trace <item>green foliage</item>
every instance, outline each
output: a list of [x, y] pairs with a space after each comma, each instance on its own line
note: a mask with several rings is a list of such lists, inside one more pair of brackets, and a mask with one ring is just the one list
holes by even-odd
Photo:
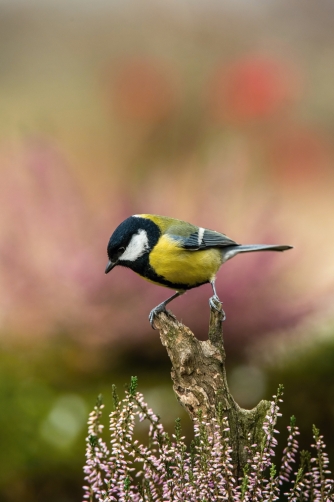
[[112, 387], [112, 395], [113, 409], [115, 410], [117, 407], [119, 402], [119, 398], [117, 392], [117, 388], [115, 384], [113, 384]]
[[138, 382], [138, 378], [136, 376], [132, 376], [131, 379], [129, 389], [129, 393], [132, 398], [135, 394], [137, 389]]

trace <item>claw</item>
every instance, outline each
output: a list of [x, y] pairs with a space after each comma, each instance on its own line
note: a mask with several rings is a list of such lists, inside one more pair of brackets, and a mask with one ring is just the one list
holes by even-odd
[[220, 311], [220, 307], [222, 304], [222, 303], [219, 299], [217, 295], [213, 295], [209, 300], [209, 306], [215, 310]]
[[154, 325], [154, 320], [157, 314], [163, 312], [167, 314], [167, 312], [166, 308], [164, 304], [161, 304], [159, 305], [153, 309], [151, 311], [149, 315], [149, 321], [153, 329], [156, 330], [155, 326]]
[[166, 305], [171, 302], [171, 301], [184, 293], [184, 291], [177, 291], [176, 293], [166, 300], [160, 304], [151, 311], [149, 315], [149, 321], [153, 329], [157, 329], [154, 326], [154, 319], [156, 315], [162, 312], [172, 317], [176, 320], [172, 313], [166, 310]]
[[213, 295], [209, 300], [209, 302], [210, 308], [219, 312], [222, 312], [222, 320], [225, 321], [226, 317], [226, 315], [222, 308], [221, 307], [222, 303], [217, 295]]

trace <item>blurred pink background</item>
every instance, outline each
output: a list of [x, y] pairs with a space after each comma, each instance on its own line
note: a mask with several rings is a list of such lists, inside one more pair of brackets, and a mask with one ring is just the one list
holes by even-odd
[[[305, 347], [308, 332], [322, 343], [313, 323], [331, 330], [333, 319], [334, 281], [333, 232], [334, 196], [334, 82], [334, 5], [327, 1], [293, 3], [286, 1], [149, 1], [58, 0], [0, 1], [0, 34], [0, 315], [1, 357], [24, 358], [24, 381], [34, 381], [38, 365], [46, 364], [67, 375], [66, 386], [89, 406], [86, 382], [102, 372], [88, 392], [93, 396], [114, 379], [128, 380], [150, 350], [160, 365], [166, 364], [157, 333], [150, 330], [148, 312], [170, 294], [168, 290], [145, 282], [129, 270], [118, 268], [105, 277], [106, 247], [111, 233], [124, 218], [137, 213], [153, 213], [171, 216], [226, 233], [237, 242], [291, 244], [295, 249], [283, 254], [252, 254], [238, 257], [220, 269], [216, 287], [227, 316], [223, 332], [231, 364], [253, 365], [259, 372], [268, 352], [278, 357], [277, 340], [296, 340]], [[207, 337], [209, 285], [187, 293], [171, 305], [171, 310], [201, 337]], [[15, 495], [5, 479], [2, 483], [6, 500], [37, 500], [38, 475], [30, 488], [25, 480]], [[49, 407], [37, 413], [31, 434], [54, 406], [55, 398], [65, 390], [46, 374], [42, 378], [50, 393]], [[25, 457], [15, 464], [20, 479], [34, 478]], [[231, 374], [241, 404], [256, 404], [243, 393], [241, 380]], [[56, 345], [75, 347], [63, 360], [54, 355]], [[151, 362], [138, 371], [151, 378]], [[81, 379], [84, 389], [70, 387], [74, 378]], [[51, 491], [41, 491], [48, 500], [63, 500], [61, 495], [50, 498]], [[262, 373], [251, 393], [260, 388], [265, 378]], [[10, 369], [3, 375], [3, 382], [14, 380]], [[109, 363], [98, 371], [107, 352]], [[163, 371], [168, 383], [168, 363]], [[256, 399], [265, 396], [265, 385]], [[77, 432], [84, 435], [84, 422]], [[8, 390], [5, 382], [1, 400]]]

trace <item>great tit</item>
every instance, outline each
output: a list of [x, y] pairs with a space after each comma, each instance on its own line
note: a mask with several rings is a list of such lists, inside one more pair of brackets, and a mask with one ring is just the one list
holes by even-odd
[[181, 220], [150, 214], [132, 215], [122, 222], [113, 233], [108, 243], [107, 250], [109, 260], [105, 270], [106, 275], [117, 265], [129, 268], [150, 282], [176, 290], [176, 293], [160, 304], [151, 311], [149, 317], [150, 324], [154, 329], [154, 317], [161, 312], [166, 312], [166, 305], [174, 299], [188, 290], [208, 283], [212, 285], [213, 295], [209, 300], [210, 307], [218, 311], [221, 303], [216, 292], [215, 285], [216, 275], [221, 265], [231, 258], [240, 253], [259, 251], [283, 251], [293, 248], [287, 245], [240, 245], [222, 233], [196, 226]]

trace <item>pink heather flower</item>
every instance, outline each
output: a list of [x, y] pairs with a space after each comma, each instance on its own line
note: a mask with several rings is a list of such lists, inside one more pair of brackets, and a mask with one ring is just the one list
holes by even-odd
[[[315, 427], [314, 434], [316, 455], [311, 461], [312, 467], [310, 471], [307, 460], [302, 461], [302, 465], [294, 475], [292, 469], [298, 447], [296, 436], [300, 434], [293, 418], [288, 429], [289, 435], [278, 475], [272, 460], [277, 442], [274, 436], [276, 420], [279, 415], [277, 403], [281, 402], [282, 387], [272, 402], [263, 426], [264, 436], [261, 446], [252, 445], [249, 451], [250, 459], [240, 480], [234, 477], [228, 426], [226, 419], [218, 413], [218, 417], [209, 421], [202, 415], [194, 419], [194, 440], [189, 450], [184, 441], [179, 420], [176, 421], [175, 433], [170, 437], [165, 431], [159, 419], [147, 405], [142, 394], [136, 391], [136, 379], [132, 379], [130, 387], [123, 400], [114, 399], [116, 406], [110, 417], [110, 448], [100, 438], [103, 428], [100, 422], [103, 406], [100, 399], [89, 417], [86, 455], [84, 496], [82, 500], [92, 502], [130, 501], [139, 502], [153, 501], [160, 502], [216, 502], [220, 501], [237, 502], [274, 502], [284, 495], [288, 501], [295, 502], [300, 500], [307, 501], [327, 502], [333, 499], [334, 481], [329, 477], [328, 460], [323, 439]], [[139, 443], [134, 437], [135, 418], [149, 421], [149, 447]], [[284, 482], [291, 482], [291, 488], [286, 494], [280, 494], [280, 485]]]

